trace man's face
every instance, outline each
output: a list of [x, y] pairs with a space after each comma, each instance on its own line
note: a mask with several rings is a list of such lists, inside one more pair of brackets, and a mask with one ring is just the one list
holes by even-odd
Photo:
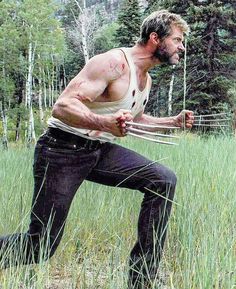
[[170, 35], [160, 42], [153, 54], [153, 56], [163, 63], [167, 63], [171, 65], [179, 64], [178, 63], [180, 58], [179, 54], [185, 50], [184, 46], [183, 45], [183, 33], [180, 28], [173, 26], [172, 28], [172, 32]]

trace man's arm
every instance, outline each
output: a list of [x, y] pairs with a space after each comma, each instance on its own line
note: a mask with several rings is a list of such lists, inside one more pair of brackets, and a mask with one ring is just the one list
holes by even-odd
[[108, 132], [116, 136], [125, 136], [125, 121], [133, 120], [131, 114], [127, 111], [121, 110], [114, 114], [106, 115], [99, 115], [91, 112], [84, 103], [95, 101], [97, 97], [101, 95], [110, 83], [122, 76], [122, 71], [119, 58], [118, 56], [108, 52], [94, 57], [90, 60], [75, 78], [70, 81], [70, 82], [58, 99], [53, 108], [52, 115], [67, 124], [74, 127], [96, 130]]
[[[159, 118], [147, 115], [147, 114], [142, 113], [139, 115], [134, 119], [134, 122], [137, 122], [152, 125], [156, 125], [168, 127], [182, 127], [191, 128], [193, 124], [194, 120], [193, 112], [188, 110], [184, 110], [176, 116], [166, 117]], [[152, 130], [154, 129], [150, 129], [148, 130]]]

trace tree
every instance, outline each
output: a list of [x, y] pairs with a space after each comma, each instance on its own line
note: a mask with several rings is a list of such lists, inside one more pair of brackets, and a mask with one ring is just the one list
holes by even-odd
[[2, 140], [4, 148], [7, 148], [8, 144], [8, 129], [7, 112], [9, 108], [12, 98], [14, 94], [15, 88], [14, 82], [12, 78], [12, 73], [17, 71], [19, 67], [19, 61], [17, 57], [19, 50], [20, 45], [19, 37], [16, 24], [14, 21], [14, 17], [16, 8], [14, 1], [7, 1], [9, 2], [2, 1], [0, 4], [0, 23], [1, 27], [0, 32], [0, 88], [0, 110], [2, 122], [3, 130], [2, 128], [3, 136]]
[[[15, 121], [16, 133], [15, 140], [19, 139], [21, 129], [26, 129], [28, 132], [28, 141], [35, 140], [34, 130], [34, 117], [39, 106], [41, 117], [43, 120], [42, 91], [47, 87], [51, 88], [51, 93], [45, 92], [49, 97], [49, 103], [53, 104], [53, 92], [61, 86], [57, 76], [59, 72], [60, 63], [63, 63], [64, 43], [64, 36], [58, 19], [56, 19], [56, 7], [53, 0], [18, 1], [10, 0], [5, 0], [0, 2], [0, 22], [1, 26], [0, 35], [0, 55], [1, 59], [0, 66], [1, 71], [0, 76], [0, 94], [2, 123], [6, 126], [8, 117], [10, 117], [9, 125], [12, 130], [13, 126], [13, 121]], [[4, 128], [3, 131], [8, 131], [8, 128]], [[25, 109], [22, 103], [25, 102]], [[21, 120], [24, 119], [25, 123]]]
[[140, 28], [141, 22], [141, 14], [140, 10], [139, 1], [137, 0], [124, 0], [121, 7], [119, 12], [118, 15], [117, 23], [119, 24], [119, 27], [116, 32], [115, 35], [116, 40], [119, 46], [128, 47], [133, 46], [135, 43], [139, 35]]

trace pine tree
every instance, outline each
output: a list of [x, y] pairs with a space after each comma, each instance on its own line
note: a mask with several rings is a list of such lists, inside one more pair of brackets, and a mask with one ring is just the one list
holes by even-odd
[[123, 46], [128, 47], [133, 46], [139, 35], [140, 28], [141, 22], [141, 14], [138, 0], [124, 0], [124, 1], [118, 14], [118, 19], [117, 21], [119, 25], [119, 27], [116, 32], [115, 36], [116, 40], [119, 44], [119, 46]]

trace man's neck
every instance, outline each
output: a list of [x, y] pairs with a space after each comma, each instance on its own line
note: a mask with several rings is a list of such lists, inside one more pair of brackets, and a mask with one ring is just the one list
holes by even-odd
[[148, 45], [144, 46], [137, 44], [131, 48], [131, 54], [133, 58], [135, 64], [142, 73], [145, 74], [152, 68], [157, 65], [161, 64], [161, 63], [158, 59], [153, 57], [153, 52], [149, 46]]

